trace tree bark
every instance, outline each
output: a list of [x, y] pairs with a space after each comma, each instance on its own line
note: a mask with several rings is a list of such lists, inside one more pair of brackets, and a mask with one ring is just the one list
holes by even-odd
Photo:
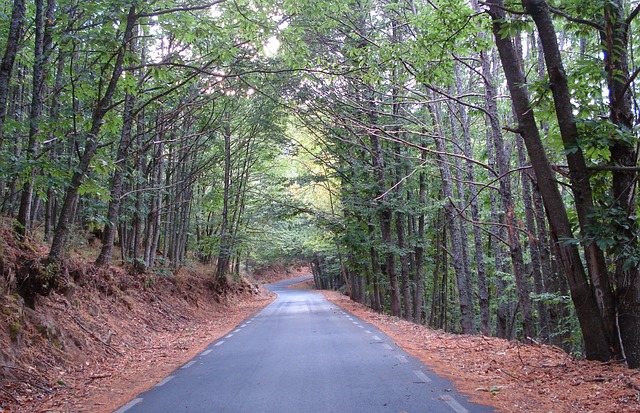
[[439, 113], [437, 109], [432, 109], [431, 113], [434, 125], [437, 131], [435, 140], [438, 160], [438, 165], [442, 182], [442, 188], [443, 194], [448, 203], [444, 208], [444, 212], [446, 219], [446, 226], [448, 227], [451, 238], [451, 245], [452, 265], [454, 269], [456, 277], [458, 290], [462, 332], [465, 334], [475, 334], [475, 329], [473, 305], [471, 301], [471, 292], [469, 288], [469, 272], [464, 260], [462, 246], [463, 244], [461, 230], [458, 220], [460, 219], [455, 208], [453, 186], [453, 179], [449, 164], [444, 155], [447, 151], [444, 140], [444, 134], [440, 126]]
[[29, 119], [29, 136], [25, 155], [28, 165], [28, 175], [23, 185], [17, 219], [16, 232], [20, 237], [27, 235], [31, 230], [32, 221], [31, 216], [34, 182], [37, 171], [35, 161], [39, 153], [40, 146], [39, 137], [41, 130], [40, 126], [44, 109], [45, 71], [50, 60], [52, 39], [51, 38], [51, 26], [54, 20], [55, 2], [50, 0], [46, 9], [44, 0], [37, 0], [35, 3], [36, 9], [35, 24], [34, 57], [32, 85], [32, 98]]
[[103, 123], [104, 116], [110, 110], [112, 99], [115, 93], [117, 85], [123, 71], [123, 64], [127, 45], [131, 42], [136, 19], [135, 6], [132, 5], [128, 10], [127, 21], [121, 45], [117, 53], [110, 80], [104, 94], [95, 106], [92, 116], [91, 127], [87, 134], [87, 139], [84, 151], [76, 168], [66, 192], [54, 234], [51, 247], [47, 259], [52, 262], [58, 262], [62, 259], [64, 247], [66, 243], [69, 230], [69, 225], [73, 216], [72, 212], [73, 204], [86, 173], [99, 145], [99, 140], [98, 136]]
[[[534, 170], [536, 174], [548, 217], [554, 242], [559, 242], [558, 247], [560, 258], [566, 271], [573, 301], [576, 308], [576, 312], [585, 341], [585, 349], [587, 358], [606, 361], [611, 357], [610, 347], [612, 343], [607, 334], [601, 314], [581, 263], [581, 258], [574, 239], [567, 213], [543, 145], [531, 106], [525, 79], [520, 69], [510, 36], [504, 36], [500, 31], [504, 14], [504, 9], [501, 0], [490, 0], [489, 13], [493, 20], [493, 29], [494, 37], [500, 56], [518, 122], [519, 130], [523, 138]], [[579, 199], [575, 202], [585, 202]]]
[[26, 9], [26, 4], [25, 0], [14, 0], [5, 50], [0, 66], [0, 149], [4, 141], [4, 125], [7, 114], [7, 105], [9, 93], [9, 84], [12, 77], [15, 59], [19, 48], [24, 25]]
[[123, 125], [121, 133], [121, 137], [116, 156], [116, 167], [111, 182], [111, 198], [108, 207], [106, 219], [107, 221], [103, 229], [102, 246], [100, 253], [96, 260], [96, 265], [101, 266], [107, 266], [111, 262], [114, 243], [117, 230], [117, 223], [119, 215], [125, 174], [127, 169], [126, 165], [133, 135], [134, 116], [133, 111], [135, 103], [135, 96], [127, 92], [125, 97], [123, 113]]

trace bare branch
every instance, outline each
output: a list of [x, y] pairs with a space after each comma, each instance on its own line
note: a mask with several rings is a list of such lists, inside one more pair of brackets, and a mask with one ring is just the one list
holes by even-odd
[[136, 18], [153, 17], [168, 14], [181, 12], [194, 11], [202, 10], [210, 8], [213, 6], [226, 2], [228, 0], [219, 0], [213, 2], [204, 4], [199, 6], [179, 7], [171, 9], [159, 10], [147, 13], [143, 13], [137, 14]]
[[548, 5], [549, 10], [554, 14], [558, 15], [572, 22], [589, 26], [601, 31], [605, 29], [600, 25], [595, 22], [588, 20], [574, 17], [565, 12], [550, 5]]

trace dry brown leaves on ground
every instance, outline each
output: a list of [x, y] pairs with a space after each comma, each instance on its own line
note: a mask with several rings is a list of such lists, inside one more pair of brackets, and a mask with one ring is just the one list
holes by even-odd
[[469, 395], [473, 401], [492, 406], [503, 412], [554, 413], [623, 413], [640, 413], [640, 371], [628, 369], [618, 364], [607, 364], [574, 359], [562, 350], [548, 345], [530, 345], [489, 337], [450, 334], [414, 324], [397, 318], [379, 314], [337, 292], [324, 291], [325, 296], [337, 305], [379, 328], [396, 341], [399, 346], [440, 375], [449, 378], [459, 390]]

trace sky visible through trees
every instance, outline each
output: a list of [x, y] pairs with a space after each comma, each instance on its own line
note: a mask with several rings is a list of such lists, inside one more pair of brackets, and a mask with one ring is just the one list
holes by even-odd
[[124, 1], [4, 1], [0, 29], [0, 190], [2, 212], [26, 246], [34, 236], [50, 242], [50, 253], [15, 280], [15, 289], [31, 304], [35, 296], [63, 289], [69, 281], [63, 276], [68, 250], [88, 242], [100, 244], [95, 265], [127, 264], [137, 271], [170, 271], [193, 260], [211, 264], [218, 281], [276, 261], [309, 261], [317, 287], [340, 289], [374, 309], [448, 331], [550, 343], [597, 360], [623, 359], [630, 367], [640, 367], [640, 252], [637, 236], [637, 103], [636, 99], [638, 2], [625, 0], [491, 1], [348, 0], [339, 2], [310, 0]]

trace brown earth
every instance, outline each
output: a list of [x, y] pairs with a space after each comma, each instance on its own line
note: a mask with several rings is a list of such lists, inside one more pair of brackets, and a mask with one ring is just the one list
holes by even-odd
[[175, 273], [135, 273], [135, 269], [118, 267], [100, 268], [87, 264], [81, 253], [96, 256], [98, 251], [87, 252], [87, 245], [72, 253], [64, 266], [64, 294], [53, 293], [46, 297], [37, 296], [33, 310], [15, 291], [16, 281], [45, 257], [46, 245], [33, 241], [21, 244], [13, 240], [10, 227], [0, 224], [0, 380], [0, 413], [18, 412], [31, 413], [39, 412], [74, 413], [79, 412], [104, 413], [111, 412], [158, 382], [203, 350], [209, 343], [226, 334], [241, 321], [271, 302], [275, 296], [258, 285], [309, 272], [304, 269], [289, 270], [281, 265], [258, 272], [255, 278], [214, 283], [211, 267], [193, 264]]

